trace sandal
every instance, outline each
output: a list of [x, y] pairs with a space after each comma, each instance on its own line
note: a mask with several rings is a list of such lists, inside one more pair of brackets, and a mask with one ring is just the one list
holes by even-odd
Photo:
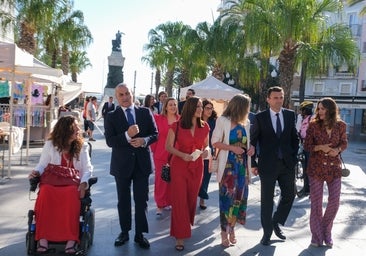
[[230, 242], [228, 238], [227, 232], [221, 231], [221, 245], [224, 247], [230, 247]]
[[45, 239], [40, 239], [38, 242], [37, 248], [36, 251], [37, 254], [46, 254], [50, 252], [50, 249], [48, 247], [48, 241]]
[[236, 239], [234, 230], [233, 230], [229, 232], [229, 240], [231, 244], [236, 244], [237, 243], [237, 239]]
[[182, 251], [184, 250], [184, 246], [183, 243], [184, 243], [183, 239], [177, 239], [176, 242], [175, 249], [178, 251]]
[[77, 251], [77, 245], [76, 241], [68, 241], [66, 245], [65, 252], [65, 254], [70, 255], [76, 255]]

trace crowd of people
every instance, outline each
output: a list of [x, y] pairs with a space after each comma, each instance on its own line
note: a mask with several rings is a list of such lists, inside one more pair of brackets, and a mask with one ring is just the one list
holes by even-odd
[[[217, 159], [218, 165], [216, 176], [219, 196], [218, 207], [222, 247], [229, 247], [239, 242], [235, 235], [236, 224], [246, 225], [248, 204], [250, 177], [259, 175], [261, 186], [260, 197], [261, 222], [263, 233], [260, 243], [265, 246], [270, 245], [272, 233], [282, 240], [286, 240], [286, 236], [280, 227], [285, 225], [295, 197], [295, 168], [299, 147], [303, 146], [306, 155], [305, 174], [305, 185], [301, 196], [310, 195], [311, 209], [310, 217], [311, 245], [316, 247], [324, 245], [333, 247], [332, 226], [339, 207], [341, 184], [341, 168], [340, 153], [347, 148], [346, 124], [340, 119], [336, 102], [331, 98], [321, 98], [314, 107], [313, 102], [305, 102], [300, 105], [299, 125], [296, 125], [297, 116], [294, 111], [283, 107], [284, 99], [284, 90], [277, 86], [268, 89], [266, 100], [269, 108], [255, 114], [251, 112], [251, 97], [246, 94], [238, 94], [231, 99], [221, 115], [216, 112], [212, 101], [196, 97], [194, 90], [188, 89], [185, 101], [179, 102], [163, 91], [158, 94], [158, 102], [153, 95], [147, 95], [142, 105], [136, 104], [131, 90], [126, 84], [122, 83], [115, 87], [116, 107], [111, 96], [102, 109], [104, 123], [106, 144], [112, 149], [109, 171], [116, 181], [117, 207], [121, 232], [115, 240], [114, 246], [122, 246], [128, 241], [133, 218], [135, 222], [135, 233], [134, 240], [141, 248], [148, 249], [150, 244], [143, 234], [149, 232], [147, 217], [147, 205], [149, 190], [149, 175], [155, 171], [154, 197], [157, 219], [166, 213], [171, 215], [170, 235], [175, 238], [175, 250], [184, 251], [184, 241], [191, 237], [197, 208], [204, 211], [207, 207], [204, 200], [209, 200], [208, 187], [211, 177], [211, 164], [214, 155]], [[90, 174], [92, 168], [88, 157], [82, 157], [83, 149], [82, 142], [77, 137], [76, 120], [68, 120], [69, 137], [68, 144], [61, 144], [56, 139], [57, 129], [52, 133], [47, 147], [52, 148], [55, 156], [50, 156], [50, 152], [43, 152], [40, 163], [29, 177], [41, 175], [47, 161], [63, 165], [64, 153], [82, 174], [79, 188], [68, 193], [82, 192], [85, 188], [84, 181]], [[89, 140], [93, 141], [93, 124], [95, 120], [95, 105], [92, 97], [85, 107], [86, 117], [85, 128], [88, 132]], [[47, 242], [55, 238], [45, 232], [38, 236], [39, 252], [47, 251]], [[67, 241], [66, 252], [73, 251], [78, 239], [74, 234], [63, 237]], [[167, 163], [170, 167], [170, 183], [161, 179], [162, 169]], [[323, 188], [325, 182], [329, 191], [328, 203], [323, 215]], [[277, 183], [281, 192], [279, 203], [274, 205], [274, 191]], [[59, 120], [60, 125], [71, 117], [64, 117]], [[135, 204], [132, 212], [132, 199]], [[41, 223], [41, 230], [46, 225]]]

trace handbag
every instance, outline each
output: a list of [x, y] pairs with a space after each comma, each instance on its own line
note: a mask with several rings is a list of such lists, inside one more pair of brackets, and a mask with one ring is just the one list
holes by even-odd
[[340, 159], [342, 163], [342, 170], [341, 168], [342, 177], [348, 177], [350, 175], [350, 171], [347, 167], [346, 169], [346, 166], [341, 155], [339, 155], [340, 157]]
[[[220, 149], [215, 149], [214, 152], [214, 154], [210, 162], [209, 169], [209, 173], [211, 173], [218, 172], [219, 162], [218, 155], [219, 157]], [[220, 142], [223, 142], [224, 138], [224, 133], [222, 137], [222, 138]]]
[[74, 185], [78, 186], [80, 184], [80, 180], [79, 171], [74, 168], [58, 165], [52, 164], [48, 164], [44, 170], [40, 178], [40, 183], [43, 184], [48, 184], [54, 186], [65, 186]]
[[[170, 162], [172, 155], [173, 154], [169, 154], [167, 163], [166, 164], [162, 166], [161, 175], [161, 179], [166, 182], [170, 182], [171, 181], [170, 168], [169, 162]], [[179, 121], [175, 130], [175, 136], [173, 144], [173, 148], [174, 147], [176, 142], [178, 133]]]

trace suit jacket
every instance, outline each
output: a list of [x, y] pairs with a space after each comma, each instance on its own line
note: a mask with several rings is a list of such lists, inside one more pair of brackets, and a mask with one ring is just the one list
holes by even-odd
[[179, 101], [178, 104], [178, 110], [179, 114], [181, 114], [185, 103], [187, 101], [185, 100], [183, 101]]
[[280, 138], [278, 138], [272, 124], [269, 108], [255, 115], [254, 123], [251, 128], [251, 143], [254, 147], [258, 145], [260, 149], [258, 157], [258, 164], [255, 160], [256, 153], [252, 158], [252, 167], [259, 167], [259, 172], [268, 173], [272, 171], [273, 165], [278, 160], [278, 151], [280, 146], [285, 164], [289, 169], [293, 169], [297, 161], [297, 156], [299, 144], [299, 141], [295, 124], [295, 115], [294, 111], [286, 109], [282, 109], [282, 112], [284, 120], [284, 126]]
[[163, 107], [163, 103], [160, 108], [160, 102], [158, 101], [159, 102], [155, 102], [153, 105], [154, 109], [154, 111], [155, 109], [157, 114], [161, 114], [161, 111]]
[[109, 106], [109, 102], [105, 102], [102, 109], [102, 116], [105, 117], [105, 115], [109, 112], [114, 110], [115, 109], [115, 105], [116, 104], [112, 103], [110, 108]]
[[157, 140], [158, 134], [157, 128], [152, 114], [149, 109], [142, 107], [134, 107], [135, 111], [135, 119], [136, 123], [139, 127], [139, 133], [134, 137], [144, 137], [147, 143], [145, 147], [134, 148], [129, 143], [124, 133], [128, 130], [129, 125], [124, 112], [122, 108], [119, 105], [114, 111], [107, 113], [105, 124], [105, 136], [107, 145], [112, 148], [110, 167], [110, 174], [117, 177], [122, 177], [126, 178], [131, 176], [135, 169], [141, 170], [142, 174], [149, 175], [152, 171], [149, 145]]

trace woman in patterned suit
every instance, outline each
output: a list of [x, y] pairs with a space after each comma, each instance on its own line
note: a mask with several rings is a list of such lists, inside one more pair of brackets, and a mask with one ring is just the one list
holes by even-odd
[[[321, 98], [317, 104], [315, 117], [310, 123], [306, 135], [304, 147], [306, 151], [310, 152], [308, 167], [308, 173], [310, 185], [311, 212], [310, 215], [310, 229], [312, 234], [311, 245], [315, 247], [321, 246], [324, 242], [326, 246], [331, 248], [333, 245], [331, 230], [339, 207], [341, 187], [341, 162], [339, 154], [347, 148], [346, 124], [340, 119], [336, 102], [331, 98]], [[324, 182], [326, 182], [328, 189], [328, 202], [324, 215], [322, 207], [323, 199], [323, 190]]]

